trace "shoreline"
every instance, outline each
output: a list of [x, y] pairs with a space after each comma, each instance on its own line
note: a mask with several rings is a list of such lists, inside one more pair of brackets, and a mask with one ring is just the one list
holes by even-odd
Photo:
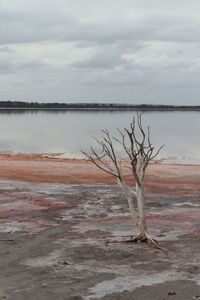
[[139, 107], [130, 107], [124, 108], [126, 107], [122, 107], [116, 108], [118, 107], [98, 108], [83, 108], [85, 107], [80, 108], [72, 107], [62, 108], [56, 107], [52, 108], [48, 108], [42, 107], [44, 108], [38, 107], [0, 107], [0, 111], [4, 111], [8, 110], [10, 111], [14, 110], [31, 111], [77, 111], [85, 111], [100, 112], [102, 111], [107, 112], [134, 111], [140, 111], [144, 112], [147, 111], [152, 112], [156, 111], [161, 112], [174, 112], [172, 111], [179, 112], [177, 111], [183, 112], [187, 112], [194, 111], [198, 112], [200, 111], [200, 107], [198, 108], [191, 108], [185, 107], [181, 108], [181, 107], [168, 108], [162, 107], [164, 108], [157, 107], [159, 108], [153, 107], [154, 108], [148, 107], [141, 107], [137, 106]]
[[[116, 185], [116, 180], [110, 175], [100, 170], [90, 162], [85, 159], [67, 158], [61, 158], [50, 156], [47, 154], [22, 154], [0, 153], [0, 179], [5, 180], [16, 180], [35, 183], [48, 183], [80, 185], [100, 185], [105, 184], [112, 185]], [[163, 163], [160, 161], [153, 161], [149, 166], [146, 172], [145, 179], [145, 185], [147, 193], [162, 194], [195, 194], [199, 193], [197, 187], [200, 183], [200, 165], [190, 164], [171, 164]], [[127, 183], [133, 186], [134, 185], [134, 181], [129, 171], [125, 169], [125, 178]]]
[[[29, 160], [58, 161], [56, 162], [63, 161], [72, 161], [89, 162], [85, 157], [80, 154], [81, 155], [70, 153], [27, 153], [8, 151], [3, 151], [1, 152], [0, 153], [0, 160], [8, 159], [9, 160]], [[177, 162], [179, 159], [179, 157], [171, 156], [167, 157], [163, 157], [159, 159], [151, 161], [150, 164], [170, 165], [175, 166], [195, 166], [200, 167], [200, 162], [198, 163], [191, 163], [184, 162], [182, 159], [182, 162]]]

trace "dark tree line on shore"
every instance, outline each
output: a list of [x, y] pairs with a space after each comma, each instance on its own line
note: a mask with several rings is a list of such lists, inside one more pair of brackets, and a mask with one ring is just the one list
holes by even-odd
[[16, 101], [0, 101], [0, 109], [58, 109], [63, 110], [61, 109], [72, 110], [116, 110], [151, 110], [149, 111], [158, 110], [194, 110], [200, 110], [200, 106], [182, 105], [162, 105], [144, 104], [138, 105], [134, 104], [130, 104], [106, 103], [58, 103], [56, 102], [48, 103], [30, 102]]

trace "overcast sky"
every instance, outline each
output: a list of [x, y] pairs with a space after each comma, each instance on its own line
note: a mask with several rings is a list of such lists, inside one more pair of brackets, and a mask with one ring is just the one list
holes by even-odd
[[180, 104], [200, 104], [200, 0], [58, 0], [0, 0], [0, 100], [7, 100], [77, 102], [103, 102]]

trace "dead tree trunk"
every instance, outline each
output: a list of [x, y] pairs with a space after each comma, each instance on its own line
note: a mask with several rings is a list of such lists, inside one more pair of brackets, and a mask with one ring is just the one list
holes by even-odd
[[[108, 130], [102, 130], [103, 136], [102, 140], [95, 139], [101, 147], [101, 152], [96, 152], [92, 146], [90, 154], [83, 152], [86, 157], [99, 168], [105, 172], [110, 174], [116, 178], [118, 183], [121, 188], [129, 206], [130, 213], [134, 223], [138, 229], [138, 235], [127, 242], [133, 241], [143, 241], [157, 245], [150, 236], [147, 231], [145, 207], [144, 188], [144, 182], [145, 172], [149, 162], [157, 156], [163, 146], [156, 151], [155, 151], [150, 139], [150, 131], [148, 126], [147, 134], [144, 130], [142, 124], [142, 115], [138, 113], [136, 119], [135, 116], [130, 124], [129, 129], [125, 128], [123, 132], [119, 130], [120, 138], [111, 137]], [[121, 161], [117, 157], [114, 145], [114, 141], [121, 145], [127, 156], [128, 160], [128, 168], [130, 169], [135, 181], [135, 191], [132, 190], [130, 186], [126, 184], [123, 173], [124, 169]], [[136, 196], [137, 206], [135, 207], [133, 200], [133, 194]]]
[[136, 191], [137, 197], [138, 213], [140, 217], [139, 224], [139, 235], [141, 239], [145, 239], [146, 237], [147, 232], [146, 223], [145, 209], [144, 198], [144, 185], [142, 181], [139, 186], [136, 182]]

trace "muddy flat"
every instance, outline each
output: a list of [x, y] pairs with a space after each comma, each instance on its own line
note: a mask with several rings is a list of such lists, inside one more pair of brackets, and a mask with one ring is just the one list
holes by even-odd
[[[159, 163], [150, 164], [146, 177], [146, 199], [147, 221], [150, 233], [158, 242], [160, 246], [169, 249], [167, 254], [143, 244], [106, 243], [111, 239], [125, 239], [137, 233], [129, 214], [127, 204], [119, 188], [112, 177], [103, 173], [85, 160], [71, 160], [54, 158], [47, 155], [21, 155], [0, 154], [0, 295], [0, 299], [35, 300], [45, 299], [92, 300], [100, 299], [137, 300], [163, 300], [172, 299], [179, 300], [200, 299], [200, 166], [194, 165], [170, 165]], [[131, 176], [127, 172], [126, 181], [134, 186]]]

